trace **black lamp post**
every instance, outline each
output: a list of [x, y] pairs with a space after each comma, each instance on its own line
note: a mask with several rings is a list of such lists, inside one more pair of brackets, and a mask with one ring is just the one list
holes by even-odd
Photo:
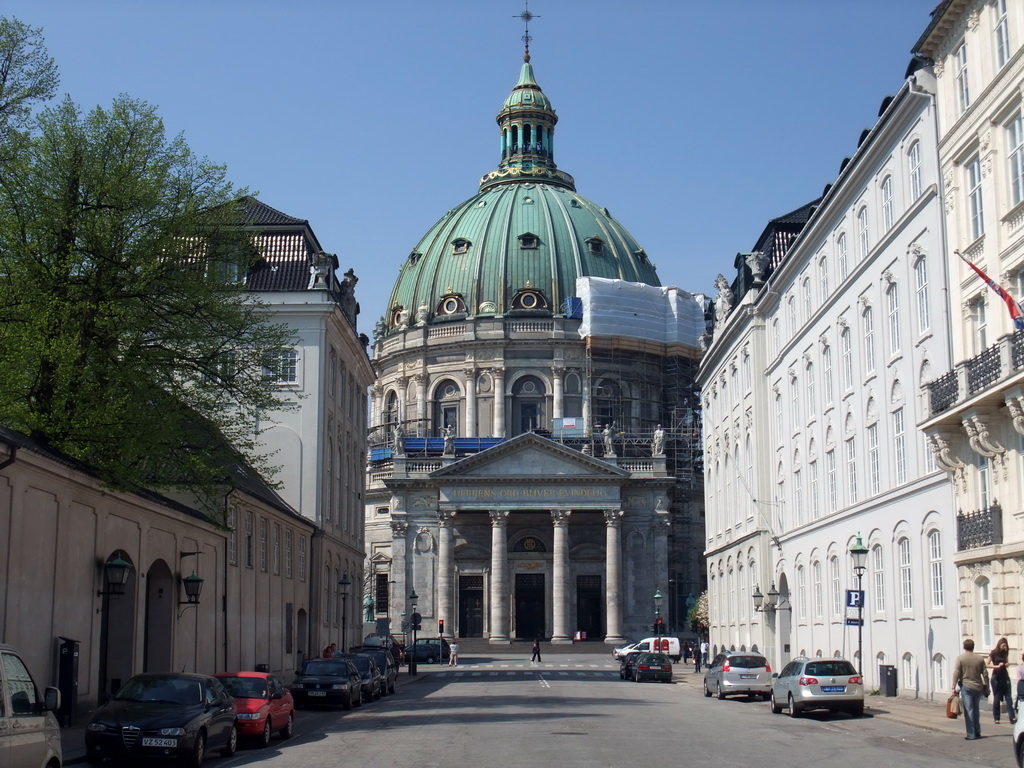
[[659, 589], [657, 588], [653, 597], [655, 606], [655, 634], [660, 638], [662, 631], [662, 623], [660, 615], [663, 597]]
[[409, 596], [411, 607], [410, 625], [412, 633], [412, 644], [408, 650], [408, 657], [409, 673], [411, 677], [417, 675], [416, 653], [416, 635], [421, 617], [417, 610], [418, 596], [413, 589]]
[[863, 543], [859, 532], [856, 541], [851, 547], [849, 552], [853, 562], [853, 567], [857, 578], [858, 636], [858, 673], [863, 676], [863, 618], [864, 600], [862, 586], [862, 578], [866, 568], [866, 562], [868, 554], [868, 549]]
[[342, 601], [341, 612], [341, 623], [342, 627], [341, 636], [341, 652], [345, 652], [347, 640], [346, 626], [347, 622], [347, 602], [348, 590], [352, 583], [347, 573], [345, 571], [338, 583], [339, 593]]

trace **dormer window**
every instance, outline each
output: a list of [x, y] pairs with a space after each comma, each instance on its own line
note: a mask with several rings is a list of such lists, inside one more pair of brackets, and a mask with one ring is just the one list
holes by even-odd
[[547, 301], [541, 292], [531, 287], [528, 287], [516, 293], [512, 300], [511, 305], [511, 309], [542, 310], [550, 308]]
[[634, 252], [635, 257], [639, 262], [644, 264], [648, 263], [648, 257], [644, 249], [641, 248]]
[[467, 310], [465, 302], [460, 294], [449, 293], [442, 297], [437, 306], [436, 315], [447, 315], [464, 314]]
[[603, 240], [597, 237], [590, 237], [585, 241], [589, 249], [589, 254], [597, 256], [601, 256], [605, 255], [605, 244]]
[[468, 253], [471, 243], [470, 241], [462, 238], [458, 238], [452, 241], [453, 250], [453, 254], [460, 255]]
[[422, 256], [422, 253], [414, 251], [409, 254], [408, 260], [410, 264], [414, 266]]
[[539, 248], [539, 237], [531, 233], [524, 233], [518, 237], [520, 249], [527, 250], [535, 250]]

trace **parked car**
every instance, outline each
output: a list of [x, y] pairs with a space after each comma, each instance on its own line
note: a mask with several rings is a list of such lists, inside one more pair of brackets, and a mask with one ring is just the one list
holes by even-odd
[[731, 694], [759, 695], [766, 701], [771, 698], [772, 672], [769, 663], [765, 657], [754, 653], [729, 652], [718, 654], [712, 661], [704, 675], [704, 696], [709, 697], [715, 694], [720, 700]]
[[638, 651], [630, 651], [620, 660], [620, 669], [619, 671], [620, 679], [628, 680], [632, 680], [633, 676], [633, 670], [636, 658], [642, 653]]
[[62, 756], [60, 726], [53, 713], [60, 708], [60, 694], [56, 688], [46, 688], [42, 699], [26, 664], [17, 650], [9, 645], [0, 644], [0, 763], [11, 768], [39, 768], [62, 765]]
[[790, 716], [796, 717], [805, 711], [815, 709], [828, 709], [832, 711], [846, 711], [855, 716], [862, 716], [864, 709], [864, 694], [862, 677], [848, 660], [836, 658], [823, 659], [802, 657], [790, 661], [779, 674], [774, 674], [771, 693], [771, 711], [777, 714], [787, 707]]
[[375, 661], [368, 656], [360, 654], [344, 656], [358, 669], [361, 680], [361, 693], [363, 701], [368, 702], [382, 698], [382, 683], [383, 677]]
[[86, 727], [85, 737], [87, 762], [98, 765], [107, 758], [127, 759], [147, 765], [157, 758], [179, 758], [193, 768], [201, 765], [208, 748], [218, 748], [223, 756], [233, 756], [237, 747], [236, 709], [234, 699], [214, 676], [183, 673], [144, 673], [133, 677], [105, 704], [97, 710]]
[[278, 677], [269, 673], [244, 671], [235, 673], [221, 673], [216, 676], [235, 700], [237, 725], [239, 736], [256, 738], [261, 747], [269, 747], [273, 732], [278, 732], [283, 739], [291, 738], [294, 728], [294, 699]]
[[1021, 706], [1024, 699], [1021, 682], [1018, 680], [1016, 696], [1016, 719], [1013, 728], [1013, 745], [1014, 755], [1018, 768], [1024, 768], [1024, 707]]
[[450, 649], [447, 639], [433, 637], [417, 639], [413, 645], [406, 648], [406, 662], [413, 660], [417, 662], [435, 663], [439, 661], [448, 661], [450, 653]]
[[650, 653], [640, 652], [633, 663], [633, 682], [641, 682], [645, 680], [657, 680], [667, 683], [672, 683], [672, 659], [664, 653]]
[[348, 657], [326, 659], [312, 659], [307, 662], [301, 675], [297, 676], [290, 689], [297, 708], [305, 706], [339, 705], [344, 709], [350, 709], [354, 706], [360, 706], [362, 701], [361, 691], [362, 680], [358, 670]]
[[382, 648], [366, 648], [357, 655], [366, 655], [373, 659], [376, 663], [381, 673], [382, 680], [381, 689], [382, 695], [395, 693], [398, 675], [398, 666], [391, 652]]
[[679, 639], [675, 637], [663, 636], [661, 637], [649, 637], [631, 644], [616, 647], [612, 652], [613, 657], [621, 661], [622, 657], [630, 651], [665, 653], [674, 662], [678, 662], [681, 658], [681, 647]]

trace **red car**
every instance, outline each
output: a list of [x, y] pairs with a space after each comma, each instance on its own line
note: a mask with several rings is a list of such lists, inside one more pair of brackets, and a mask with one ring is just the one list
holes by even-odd
[[244, 671], [233, 673], [220, 673], [215, 675], [234, 698], [237, 712], [237, 732], [240, 737], [255, 737], [262, 748], [269, 746], [273, 732], [277, 731], [283, 739], [292, 736], [294, 725], [294, 702], [290, 692], [274, 674]]

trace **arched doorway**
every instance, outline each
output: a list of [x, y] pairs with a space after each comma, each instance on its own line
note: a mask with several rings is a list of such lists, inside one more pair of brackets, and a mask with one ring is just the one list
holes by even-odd
[[137, 573], [131, 558], [124, 550], [115, 550], [104, 561], [109, 562], [118, 558], [132, 564], [123, 594], [114, 594], [104, 578], [102, 593], [99, 659], [98, 668], [98, 703], [102, 704], [108, 695], [116, 692], [134, 673], [134, 634], [136, 622], [136, 599]]
[[172, 667], [172, 642], [175, 599], [174, 578], [170, 569], [164, 560], [156, 560], [147, 572], [145, 615], [145, 627], [143, 671], [151, 672], [171, 671]]

